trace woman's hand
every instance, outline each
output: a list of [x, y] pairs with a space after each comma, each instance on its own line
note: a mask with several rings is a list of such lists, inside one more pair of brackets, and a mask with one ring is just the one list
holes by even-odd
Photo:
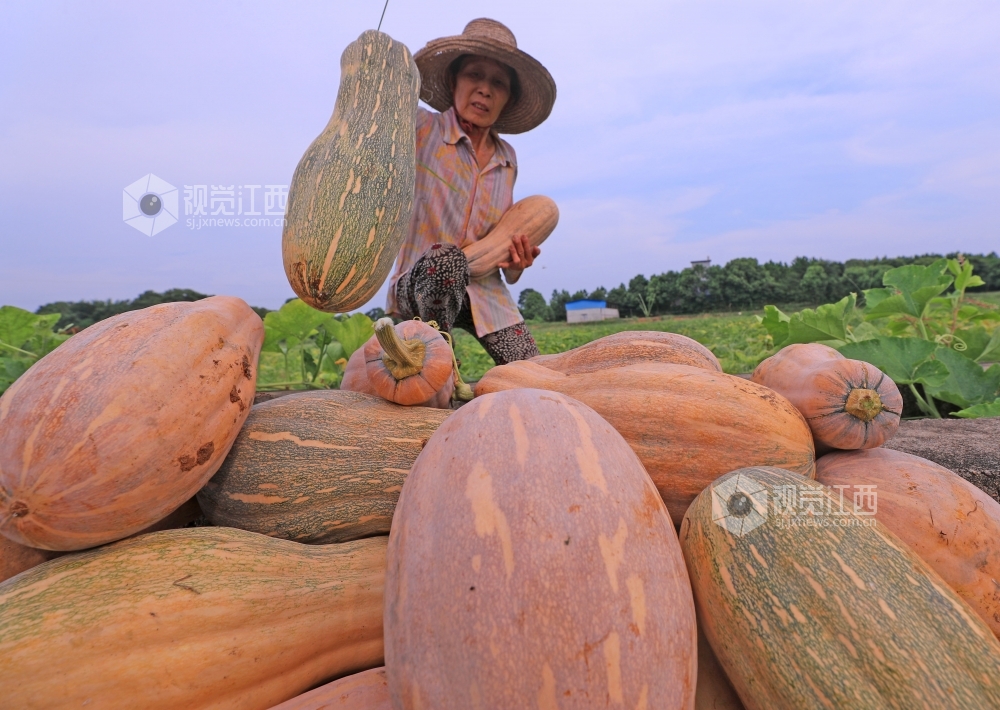
[[518, 280], [523, 270], [531, 266], [540, 253], [540, 247], [530, 245], [527, 235], [517, 234], [512, 237], [509, 247], [510, 253], [510, 260], [498, 264], [504, 271], [507, 283], [512, 284]]

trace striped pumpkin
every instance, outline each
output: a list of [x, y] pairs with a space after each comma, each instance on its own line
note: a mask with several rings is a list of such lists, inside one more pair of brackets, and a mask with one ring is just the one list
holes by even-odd
[[109, 710], [197, 708], [265, 710], [330, 678], [383, 665], [382, 611], [386, 537], [326, 546], [308, 546], [232, 529], [210, 527], [152, 533], [90, 551], [68, 555], [36, 567], [0, 585], [0, 705], [7, 708], [95, 707]]
[[[744, 468], [718, 478], [691, 504], [679, 533], [692, 584], [701, 625], [723, 668], [748, 710], [815, 708], [1000, 708], [1000, 644], [974, 611], [948, 587], [944, 580], [883, 525], [853, 515], [808, 515], [805, 510], [840, 512], [839, 496], [820, 484], [777, 468]], [[783, 486], [793, 487], [799, 506], [790, 506], [791, 497]]]
[[847, 486], [849, 492], [854, 486], [869, 485], [877, 489], [876, 519], [904, 541], [946, 581], [983, 619], [1000, 638], [1000, 505], [986, 493], [949, 470], [923, 458], [902, 452], [880, 448], [847, 452], [835, 452], [822, 457], [817, 462], [817, 481], [829, 487]]
[[285, 396], [254, 406], [223, 466], [197, 495], [202, 508], [212, 524], [233, 527], [306, 543], [340, 542], [388, 532], [402, 485], [421, 448], [451, 411], [422, 407], [402, 407], [371, 395], [335, 390], [318, 390]]
[[415, 117], [420, 83], [418, 70], [407, 48], [384, 33], [368, 30], [346, 48], [341, 58], [341, 80], [333, 115], [328, 124], [304, 154], [297, 167], [290, 186], [282, 244], [283, 261], [288, 280], [295, 293], [310, 306], [326, 312], [346, 312], [369, 301], [387, 277], [409, 228], [414, 192], [415, 166]]
[[36, 566], [62, 553], [43, 550], [22, 545], [0, 535], [0, 583]]

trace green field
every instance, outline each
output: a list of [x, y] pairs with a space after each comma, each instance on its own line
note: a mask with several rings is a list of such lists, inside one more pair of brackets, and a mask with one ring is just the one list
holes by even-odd
[[968, 300], [973, 301], [971, 302], [979, 301], [993, 305], [1000, 305], [1000, 292], [979, 293], [969, 292], [968, 296]]
[[[669, 316], [650, 318], [627, 318], [594, 323], [573, 324], [549, 322], [529, 322], [528, 326], [543, 354], [563, 352], [609, 334], [629, 330], [648, 330], [674, 332], [690, 337], [709, 348], [719, 359], [726, 373], [743, 373], [752, 371], [760, 361], [769, 355], [767, 333], [758, 323], [754, 315], [724, 313], [689, 316]], [[456, 328], [456, 353], [461, 362], [461, 375], [468, 380], [477, 380], [495, 364], [474, 337]]]
[[[709, 348], [718, 357], [726, 373], [747, 373], [752, 371], [759, 362], [773, 353], [766, 330], [758, 323], [754, 313], [714, 313], [686, 316], [666, 316], [650, 318], [626, 318], [595, 323], [569, 324], [562, 322], [527, 322], [542, 354], [562, 352], [612, 333], [628, 330], [649, 330], [673, 332], [690, 337]], [[455, 329], [456, 353], [461, 363], [461, 373], [464, 379], [476, 381], [495, 364], [473, 336], [461, 329]], [[260, 362], [261, 380], [269, 382], [299, 381], [299, 364], [295, 359], [289, 362], [288, 378], [285, 379], [283, 356], [275, 353], [262, 353]], [[1000, 291], [975, 295], [973, 299], [1000, 306]], [[788, 306], [789, 312], [811, 304]]]
[[[736, 373], [751, 372], [759, 362], [770, 354], [766, 330], [758, 324], [754, 315], [722, 314], [643, 318], [629, 318], [586, 324], [573, 324], [549, 322], [529, 322], [528, 326], [536, 340], [542, 353], [559, 353], [612, 333], [628, 330], [649, 330], [675, 332], [691, 337], [711, 349], [719, 359], [726, 372]], [[456, 353], [461, 363], [462, 378], [473, 381], [480, 379], [485, 372], [494, 366], [493, 361], [475, 338], [462, 329], [455, 329]], [[269, 383], [300, 382], [300, 364], [297, 358], [290, 356], [286, 372], [284, 357], [278, 353], [262, 352], [260, 358], [259, 381]]]

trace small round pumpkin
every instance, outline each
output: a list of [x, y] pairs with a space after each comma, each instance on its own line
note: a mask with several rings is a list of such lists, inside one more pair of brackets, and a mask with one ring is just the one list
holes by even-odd
[[439, 331], [424, 322], [413, 320], [393, 325], [391, 318], [382, 318], [375, 322], [375, 338], [365, 343], [364, 350], [367, 377], [372, 388], [379, 396], [398, 404], [407, 405], [423, 404], [435, 396], [454, 375], [452, 350]]
[[[378, 395], [368, 378], [363, 346], [353, 353], [348, 360], [340, 386], [340, 390], [357, 392], [377, 396]], [[455, 389], [454, 377], [450, 377], [442, 388], [430, 399], [425, 402], [419, 403], [419, 406], [443, 409], [450, 409], [452, 399]], [[377, 342], [375, 336], [370, 339]]]
[[343, 376], [339, 388], [345, 391], [350, 391], [377, 396], [377, 393], [371, 385], [368, 379], [364, 353], [364, 346], [356, 350], [349, 358], [345, 367]]
[[898, 429], [903, 402], [901, 394], [893, 381], [874, 365], [845, 357], [833, 349], [821, 344], [791, 345], [761, 363], [752, 375], [752, 380], [783, 395], [802, 413], [809, 425], [818, 451], [868, 449], [880, 446], [893, 437]]

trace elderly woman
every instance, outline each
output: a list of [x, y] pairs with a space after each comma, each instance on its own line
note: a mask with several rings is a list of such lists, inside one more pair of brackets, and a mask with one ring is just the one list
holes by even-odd
[[[539, 355], [539, 351], [498, 271], [473, 280], [462, 247], [486, 236], [512, 204], [517, 168], [515, 151], [498, 133], [522, 133], [540, 124], [550, 114], [557, 90], [549, 72], [536, 60], [517, 48], [514, 36], [503, 24], [486, 18], [470, 21], [462, 35], [434, 40], [413, 56], [421, 74], [421, 98], [441, 113], [418, 109], [416, 140], [417, 171], [413, 214], [409, 233], [397, 258], [396, 270], [390, 282], [386, 311], [399, 317], [435, 320], [443, 331], [458, 326], [474, 334], [498, 365]], [[541, 252], [522, 235], [513, 236], [508, 260], [500, 264], [508, 284], [515, 283]]]

